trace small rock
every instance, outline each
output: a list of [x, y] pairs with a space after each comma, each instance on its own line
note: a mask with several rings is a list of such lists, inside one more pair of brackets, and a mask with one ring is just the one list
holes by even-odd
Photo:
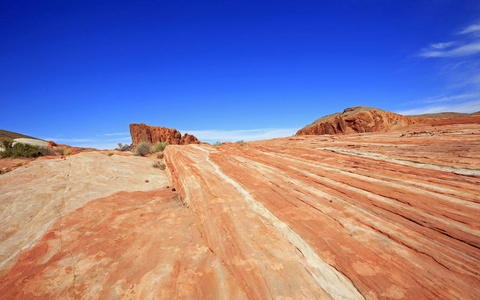
[[176, 189], [174, 188], [172, 188], [172, 191], [176, 191]]
[[148, 181], [150, 180], [145, 180], [146, 183], [150, 182]]

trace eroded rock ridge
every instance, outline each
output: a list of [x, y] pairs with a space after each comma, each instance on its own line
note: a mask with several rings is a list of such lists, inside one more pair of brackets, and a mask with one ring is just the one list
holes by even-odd
[[132, 140], [133, 145], [136, 145], [142, 141], [146, 141], [151, 143], [164, 142], [174, 145], [200, 144], [200, 141], [196, 137], [187, 133], [183, 135], [177, 130], [173, 128], [160, 127], [147, 125], [143, 123], [131, 123], [130, 126], [130, 132]]

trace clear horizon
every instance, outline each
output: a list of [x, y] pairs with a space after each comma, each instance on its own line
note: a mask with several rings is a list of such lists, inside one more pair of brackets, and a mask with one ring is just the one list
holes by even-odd
[[480, 1], [384, 1], [374, 0], [367, 3], [358, 1], [297, 1], [293, 3], [281, 1], [231, 1], [227, 4], [217, 1], [141, 2], [119, 1], [47, 1], [5, 1], [0, 4], [0, 96], [3, 114], [0, 120], [0, 128], [68, 145], [110, 149], [120, 143], [130, 143], [129, 123], [140, 123], [178, 129], [182, 134], [189, 133], [206, 142], [266, 139], [292, 135], [299, 129], [319, 118], [355, 106], [368, 106], [407, 115], [450, 111], [463, 112], [480, 111]]

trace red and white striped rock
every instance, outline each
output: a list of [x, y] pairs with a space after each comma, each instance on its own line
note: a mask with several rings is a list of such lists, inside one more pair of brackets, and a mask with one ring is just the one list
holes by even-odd
[[418, 124], [394, 131], [343, 135], [303, 136], [213, 147], [205, 145], [167, 146], [165, 153], [169, 183], [163, 172], [150, 166], [154, 158], [84, 153], [59, 161], [32, 162], [0, 177], [1, 238], [0, 253], [4, 262], [0, 266], [0, 299], [47, 298], [119, 298], [140, 299], [203, 298], [240, 299], [249, 298], [336, 299], [480, 299], [480, 117], [472, 117], [466, 121], [438, 121], [427, 124]]

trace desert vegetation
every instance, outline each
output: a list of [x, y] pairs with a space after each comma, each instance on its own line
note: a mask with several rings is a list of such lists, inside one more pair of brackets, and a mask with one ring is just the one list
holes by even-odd
[[[170, 144], [166, 142], [158, 142], [154, 145], [148, 142], [144, 141], [142, 141], [136, 146], [135, 151], [135, 155], [140, 156], [144, 156], [153, 153], [159, 152], [163, 152], [165, 148]], [[163, 158], [163, 154], [162, 157], [158, 157], [162, 154], [157, 155], [158, 158]]]
[[163, 152], [165, 149], [169, 144], [170, 143], [164, 142], [157, 142], [154, 147], [154, 152]]
[[16, 143], [12, 140], [2, 140], [2, 144], [4, 151], [0, 152], [0, 155], [2, 158], [7, 157], [16, 158], [20, 157], [25, 158], [32, 157], [36, 157], [44, 155], [40, 149], [40, 147], [22, 143]]
[[68, 148], [64, 147], [53, 147], [53, 149], [54, 151], [66, 156], [73, 154], [72, 150]]
[[51, 156], [55, 155], [55, 151], [51, 148], [49, 148], [45, 146], [41, 146], [40, 148], [39, 146], [39, 152], [44, 156]]
[[136, 146], [135, 151], [135, 155], [139, 156], [143, 156], [147, 155], [151, 153], [153, 149], [153, 145], [152, 144], [148, 142], [142, 141]]
[[245, 141], [241, 140], [236, 142], [235, 143], [241, 146], [245, 145], [247, 143]]
[[223, 143], [219, 141], [218, 141], [213, 144], [211, 145], [214, 147], [223, 145]]
[[116, 148], [116, 150], [121, 151], [131, 151], [133, 147], [132, 145], [126, 144], [118, 143], [118, 148]]
[[165, 163], [163, 163], [159, 161], [155, 161], [152, 165], [154, 168], [158, 168], [162, 170], [165, 170], [166, 166]]

